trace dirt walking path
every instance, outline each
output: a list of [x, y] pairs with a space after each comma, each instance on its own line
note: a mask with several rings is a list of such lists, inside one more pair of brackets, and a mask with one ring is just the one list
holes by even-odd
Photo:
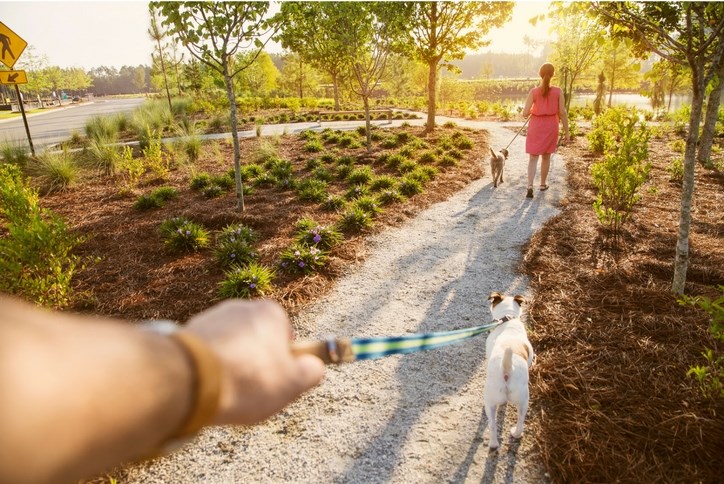
[[[141, 483], [338, 482], [350, 483], [541, 482], [546, 480], [532, 452], [532, 437], [527, 433], [517, 442], [508, 433], [516, 414], [513, 409], [501, 409], [501, 446], [498, 452], [488, 453], [482, 395], [485, 374], [484, 355], [485, 335], [464, 343], [422, 353], [399, 356], [329, 368], [324, 382], [271, 420], [253, 428], [208, 428], [190, 445], [170, 456], [128, 469], [124, 481]], [[302, 313], [295, 323], [303, 337], [403, 335], [407, 333], [457, 329], [491, 321], [486, 298], [492, 291], [527, 294], [527, 280], [518, 273], [522, 246], [543, 223], [558, 212], [555, 208], [565, 193], [565, 167], [561, 156], [554, 156], [548, 192], [535, 191], [535, 199], [526, 199], [527, 159], [522, 135], [512, 143], [504, 183], [493, 189], [486, 158], [486, 178], [474, 182], [443, 203], [436, 204], [409, 221], [372, 238], [366, 260], [340, 279], [332, 292]], [[500, 123], [456, 121], [459, 125], [489, 130], [491, 146], [497, 149], [507, 146], [514, 134]]]

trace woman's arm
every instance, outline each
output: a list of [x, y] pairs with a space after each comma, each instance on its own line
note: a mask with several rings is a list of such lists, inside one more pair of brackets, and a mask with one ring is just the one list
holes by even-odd
[[[0, 482], [69, 482], [101, 472], [115, 465], [147, 455], [180, 429], [189, 415], [194, 401], [194, 368], [181, 346], [169, 337], [140, 329], [135, 325], [98, 318], [48, 312], [14, 299], [0, 298], [0, 450]], [[265, 419], [321, 380], [323, 373], [322, 361], [310, 356], [295, 358], [289, 350], [290, 328], [285, 312], [275, 303], [228, 301], [195, 316], [184, 329], [206, 344], [221, 364], [221, 388], [218, 411], [212, 423], [251, 424]]]
[[532, 107], [534, 98], [533, 95], [533, 90], [530, 90], [524, 106], [522, 113], [523, 117], [528, 118], [529, 115]]

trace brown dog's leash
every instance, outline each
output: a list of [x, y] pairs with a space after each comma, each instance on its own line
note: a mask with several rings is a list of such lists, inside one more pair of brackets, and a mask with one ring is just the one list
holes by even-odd
[[518, 131], [510, 142], [504, 149], [507, 150], [512, 143], [522, 131], [525, 127], [527, 124], [529, 120], [532, 115], [529, 115], [526, 119], [524, 123]]

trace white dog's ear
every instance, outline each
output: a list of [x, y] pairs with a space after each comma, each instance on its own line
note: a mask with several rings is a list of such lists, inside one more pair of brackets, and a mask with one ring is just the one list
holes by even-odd
[[492, 292], [489, 297], [488, 299], [493, 302], [494, 305], [500, 303], [498, 302], [502, 301], [503, 297], [500, 293], [496, 292]]
[[513, 299], [520, 305], [522, 306], [526, 301], [526, 300], [523, 296], [519, 295], [515, 295]]

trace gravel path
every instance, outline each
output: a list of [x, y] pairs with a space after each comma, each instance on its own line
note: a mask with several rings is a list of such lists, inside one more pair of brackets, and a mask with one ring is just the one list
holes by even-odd
[[[205, 430], [196, 441], [173, 455], [129, 469], [128, 482], [148, 483], [325, 482], [385, 482], [418, 483], [459, 482], [539, 482], [547, 480], [532, 455], [532, 437], [527, 433], [517, 442], [507, 433], [516, 415], [511, 409], [501, 409], [504, 419], [499, 452], [488, 453], [482, 395], [485, 374], [484, 355], [485, 335], [463, 343], [426, 352], [328, 368], [324, 383], [265, 424], [250, 428], [214, 428]], [[492, 291], [527, 294], [527, 280], [517, 272], [522, 246], [545, 221], [557, 213], [556, 206], [565, 193], [564, 165], [560, 156], [554, 156], [548, 192], [536, 191], [534, 200], [525, 199], [527, 161], [523, 137], [518, 137], [510, 147], [511, 156], [506, 163], [505, 183], [494, 190], [490, 177], [488, 159], [484, 160], [486, 174], [443, 203], [436, 204], [402, 226], [385, 231], [371, 239], [366, 261], [341, 278], [333, 291], [304, 312], [295, 322], [303, 334], [316, 338], [328, 336], [374, 336], [457, 329], [491, 321], [486, 298]], [[493, 149], [505, 147], [515, 134], [498, 123], [457, 121], [460, 125], [488, 129]]]

